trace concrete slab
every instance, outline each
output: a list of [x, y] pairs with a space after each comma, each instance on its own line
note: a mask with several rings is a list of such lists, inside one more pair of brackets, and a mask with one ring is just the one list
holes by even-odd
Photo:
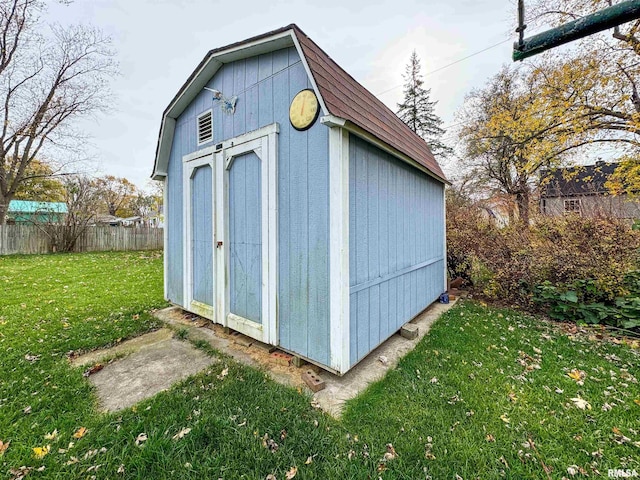
[[74, 358], [70, 361], [73, 366], [93, 365], [100, 362], [105, 359], [111, 359], [115, 357], [123, 357], [146, 347], [172, 338], [173, 332], [169, 329], [163, 328], [156, 331], [145, 334], [122, 342], [113, 347], [104, 349], [96, 350]]
[[413, 339], [403, 338], [398, 332], [372, 352], [342, 377], [323, 371], [321, 375], [326, 384], [326, 388], [314, 394], [318, 406], [335, 417], [339, 418], [347, 401], [355, 397], [364, 390], [372, 383], [383, 378], [387, 371], [395, 367], [400, 359], [413, 349], [428, 332], [432, 324], [445, 312], [453, 306], [455, 302], [447, 304], [434, 303], [425, 311], [409, 322], [418, 326], [418, 336]]
[[316, 372], [326, 385], [324, 389], [314, 394], [315, 404], [335, 417], [341, 417], [345, 402], [356, 396], [372, 383], [382, 378], [390, 368], [394, 368], [402, 357], [414, 348], [417, 344], [428, 332], [430, 327], [440, 315], [452, 307], [456, 302], [448, 304], [435, 303], [410, 322], [418, 327], [418, 336], [413, 339], [407, 339], [396, 333], [342, 377], [322, 370], [313, 365], [303, 364], [300, 368], [277, 361], [273, 354], [257, 345], [243, 346], [235, 342], [234, 332], [225, 332], [224, 328], [211, 322], [202, 322], [192, 314], [177, 307], [171, 307], [154, 312], [155, 317], [176, 328], [187, 327], [190, 339], [205, 340], [214, 348], [224, 354], [229, 355], [241, 363], [262, 369], [277, 382], [300, 389], [307, 388], [301, 377], [309, 368]]
[[190, 343], [173, 338], [171, 330], [162, 328], [161, 330], [144, 335], [113, 348], [92, 353], [74, 360], [75, 365], [84, 365], [96, 362], [105, 357], [114, 357], [116, 350], [120, 353], [127, 352], [127, 357], [109, 363], [101, 370], [89, 376], [89, 380], [96, 388], [101, 407], [107, 411], [115, 411], [129, 407], [168, 388], [173, 384], [204, 369], [218, 360], [195, 348]]

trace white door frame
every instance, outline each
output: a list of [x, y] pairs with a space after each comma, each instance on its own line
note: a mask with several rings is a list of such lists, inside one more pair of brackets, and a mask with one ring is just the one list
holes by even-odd
[[[215, 322], [218, 318], [214, 307], [193, 299], [193, 258], [191, 240], [192, 242], [192, 196], [191, 181], [194, 173], [197, 168], [209, 165], [211, 169], [212, 195], [212, 244], [215, 249], [216, 235], [216, 202], [217, 190], [214, 157], [210, 149], [203, 149], [183, 157], [183, 234], [184, 242], [183, 269], [183, 281], [184, 305], [188, 310]], [[217, 286], [219, 277], [215, 277], [216, 267], [216, 255], [212, 252], [213, 267], [212, 272], [214, 289], [213, 296], [215, 304]]]
[[[216, 154], [216, 196], [225, 214], [219, 215], [217, 227], [218, 239], [224, 238], [223, 248], [215, 248], [218, 252], [217, 275], [219, 279], [224, 278], [224, 282], [217, 283], [220, 312], [224, 325], [265, 343], [278, 345], [277, 310], [277, 138], [279, 125], [275, 123], [224, 142], [222, 151]], [[261, 258], [262, 262], [261, 325], [231, 313], [230, 308], [230, 288], [228, 247], [229, 243], [229, 170], [235, 157], [253, 151], [261, 161], [261, 223], [262, 245]]]

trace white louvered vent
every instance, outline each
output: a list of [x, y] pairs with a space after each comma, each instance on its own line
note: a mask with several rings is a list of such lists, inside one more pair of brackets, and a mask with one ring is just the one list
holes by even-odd
[[210, 110], [200, 114], [197, 118], [197, 129], [198, 145], [201, 145], [210, 141], [213, 139], [212, 111]]

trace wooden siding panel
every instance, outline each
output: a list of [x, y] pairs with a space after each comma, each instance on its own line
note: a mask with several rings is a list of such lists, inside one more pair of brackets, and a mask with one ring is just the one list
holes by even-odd
[[[277, 162], [278, 190], [278, 238], [279, 242], [278, 249], [278, 314], [279, 322], [278, 329], [279, 341], [281, 345], [290, 345], [291, 334], [290, 330], [291, 324], [289, 320], [291, 316], [289, 305], [289, 294], [291, 282], [289, 275], [290, 260], [288, 242], [290, 238], [290, 229], [289, 224], [290, 212], [289, 207], [290, 197], [289, 186], [290, 130], [287, 124], [281, 124], [278, 140], [279, 149]], [[288, 118], [289, 96], [289, 75], [286, 69], [273, 77], [274, 117], [278, 119]], [[288, 52], [285, 48], [286, 57], [288, 62]]]
[[445, 288], [443, 275], [444, 267], [443, 223], [444, 209], [442, 194], [444, 185], [421, 172], [404, 164], [356, 136], [350, 135], [350, 248], [351, 326], [350, 331], [351, 365], [356, 363], [434, 301]]
[[308, 346], [307, 356], [328, 365], [330, 361], [330, 327], [328, 322], [319, 322], [318, 319], [329, 318], [329, 210], [324, 208], [316, 208], [316, 205], [323, 205], [328, 204], [329, 163], [328, 152], [329, 148], [326, 127], [317, 122], [308, 132], [308, 162], [307, 175], [309, 179], [308, 184], [308, 262], [309, 274], [313, 279], [309, 284], [309, 300], [307, 313], [309, 321], [307, 342]]
[[[309, 288], [308, 263], [309, 258], [308, 245], [309, 238], [308, 221], [309, 216], [308, 185], [309, 180], [307, 171], [308, 157], [307, 140], [308, 132], [297, 132], [288, 124], [285, 128], [289, 128], [290, 157], [288, 186], [290, 198], [289, 203], [289, 222], [290, 228], [289, 251], [289, 264], [290, 288], [288, 294], [290, 317], [290, 344], [284, 347], [307, 356], [308, 352], [308, 320]], [[297, 64], [289, 70], [289, 99], [293, 98], [297, 92], [307, 87], [307, 76], [301, 64]]]
[[193, 299], [213, 307], [214, 303], [213, 294], [214, 290], [213, 281], [213, 242], [212, 233], [213, 223], [212, 200], [212, 168], [207, 165], [196, 169], [191, 179], [192, 226], [193, 230], [191, 244], [193, 266], [192, 270], [193, 282]]
[[[182, 180], [183, 172], [181, 159], [180, 161], [170, 161], [168, 166], [167, 199], [168, 204], [165, 210], [167, 237], [167, 244], [165, 248], [165, 254], [167, 258], [167, 300], [178, 305], [183, 305], [183, 231], [183, 191]], [[178, 124], [175, 130], [171, 153], [171, 158], [181, 158], [184, 142], [184, 135], [185, 125]]]
[[234, 217], [233, 228], [230, 227], [229, 237], [230, 269], [229, 275], [231, 288], [230, 293], [230, 312], [257, 323], [261, 323], [262, 258], [261, 251], [262, 240], [261, 221], [261, 162], [255, 153], [251, 152], [234, 158], [229, 173], [229, 205], [230, 217]]

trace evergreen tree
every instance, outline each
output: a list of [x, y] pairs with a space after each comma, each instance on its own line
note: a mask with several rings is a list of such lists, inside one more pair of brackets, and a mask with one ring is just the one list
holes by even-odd
[[443, 122], [433, 111], [437, 101], [430, 101], [431, 90], [423, 87], [424, 82], [422, 78], [420, 60], [414, 50], [403, 76], [405, 82], [403, 91], [404, 95], [404, 102], [397, 104], [398, 109], [397, 114], [401, 120], [426, 141], [435, 156], [446, 156], [452, 153], [452, 149], [442, 142], [441, 138], [446, 132], [441, 126]]

